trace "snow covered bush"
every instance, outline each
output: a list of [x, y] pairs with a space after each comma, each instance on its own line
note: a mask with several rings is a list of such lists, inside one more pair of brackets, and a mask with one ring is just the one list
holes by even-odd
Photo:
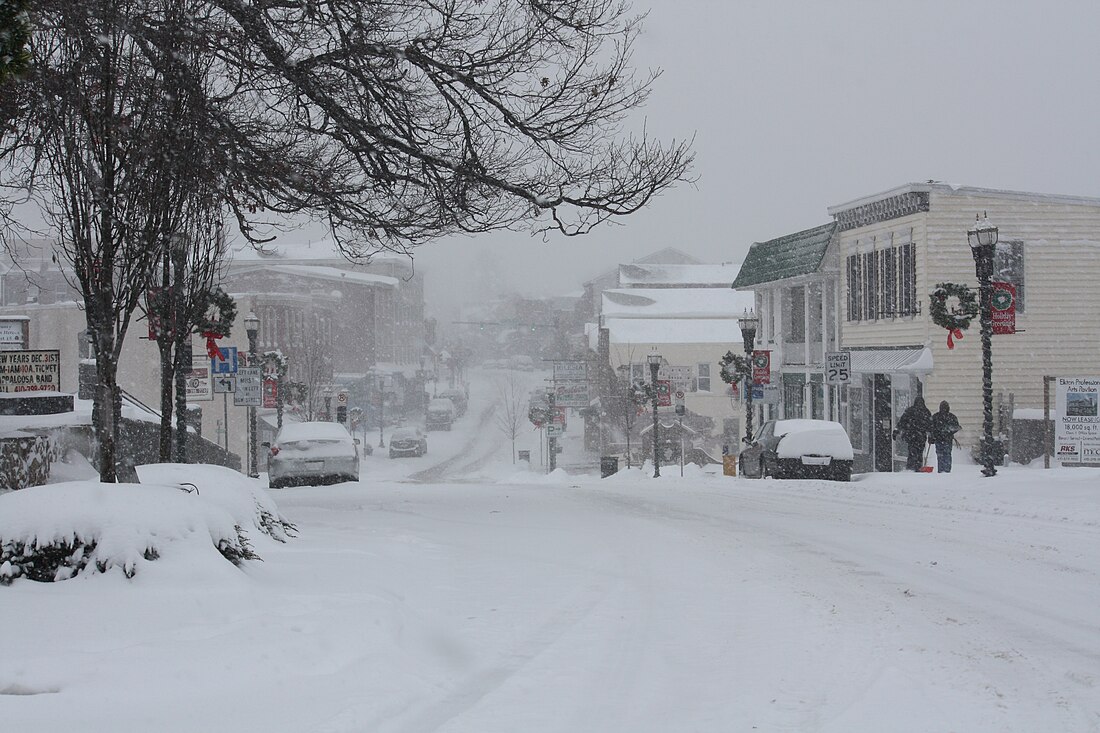
[[252, 481], [226, 468], [213, 466], [160, 464], [138, 468], [145, 484], [103, 484], [96, 481], [77, 481], [34, 487], [0, 496], [0, 586], [22, 578], [47, 582], [65, 580], [79, 575], [119, 571], [129, 579], [145, 564], [155, 561], [186, 567], [188, 572], [221, 573], [226, 560], [240, 567], [245, 561], [261, 559], [253, 547], [254, 542], [285, 541], [296, 529], [280, 515], [274, 502]]

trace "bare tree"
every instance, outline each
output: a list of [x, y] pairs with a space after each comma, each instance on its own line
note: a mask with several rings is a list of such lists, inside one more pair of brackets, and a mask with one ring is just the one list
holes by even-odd
[[[256, 3], [239, 0], [36, 0], [31, 9], [30, 65], [27, 73], [0, 81], [0, 119], [12, 120], [0, 143], [0, 218], [14, 228], [13, 201], [28, 200], [42, 207], [64, 257], [72, 264], [96, 342], [101, 478], [113, 482], [118, 404], [116, 364], [133, 313], [156, 268], [161, 247], [178, 230], [177, 208], [158, 204], [174, 194], [180, 170], [212, 187], [211, 197], [234, 217], [241, 232], [257, 245], [269, 239], [282, 216], [303, 211], [326, 220], [347, 256], [366, 256], [382, 250], [408, 252], [417, 244], [442, 235], [515, 227], [582, 235], [603, 221], [636, 212], [666, 188], [687, 178], [693, 155], [684, 141], [664, 146], [646, 136], [625, 134], [629, 114], [645, 102], [656, 73], [636, 77], [630, 65], [632, 45], [642, 25], [622, 0], [447, 0], [443, 2], [346, 0]], [[167, 132], [179, 126], [200, 146], [164, 146]], [[186, 111], [186, 126], [171, 113], [178, 106]]]
[[506, 379], [498, 380], [495, 386], [497, 394], [497, 410], [494, 416], [494, 423], [511, 442], [512, 451], [512, 463], [516, 462], [515, 442], [527, 417], [525, 397], [520, 389], [514, 374], [510, 374]]

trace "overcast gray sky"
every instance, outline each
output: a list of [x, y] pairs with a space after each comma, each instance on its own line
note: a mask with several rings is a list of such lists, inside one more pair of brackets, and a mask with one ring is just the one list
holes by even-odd
[[663, 68], [645, 112], [650, 131], [663, 138], [696, 135], [698, 185], [684, 186], [657, 199], [648, 210], [582, 238], [532, 238], [523, 234], [500, 234], [433, 243], [418, 250], [417, 263], [427, 274], [429, 309], [440, 315], [479, 297], [489, 276], [539, 295], [579, 291], [581, 282], [603, 270], [670, 245], [710, 262], [740, 261], [751, 243], [830, 221], [825, 207], [914, 181], [935, 180], [985, 187], [1100, 197], [1100, 2], [1024, 2], [1020, 0], [842, 1], [635, 0], [634, 8], [651, 12], [634, 58], [638, 68]]

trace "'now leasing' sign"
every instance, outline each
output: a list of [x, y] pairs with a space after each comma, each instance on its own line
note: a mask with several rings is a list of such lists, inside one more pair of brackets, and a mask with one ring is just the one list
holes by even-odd
[[60, 392], [60, 359], [58, 350], [20, 350], [18, 351], [0, 351], [0, 393]]

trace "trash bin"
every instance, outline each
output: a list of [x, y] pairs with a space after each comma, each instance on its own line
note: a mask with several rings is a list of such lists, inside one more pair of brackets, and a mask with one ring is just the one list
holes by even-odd
[[723, 454], [722, 458], [723, 462], [723, 474], [727, 476], [737, 476], [737, 463], [738, 455]]
[[601, 478], [606, 478], [618, 472], [618, 456], [603, 456], [601, 459]]
[[519, 450], [518, 453], [518, 459], [522, 461], [526, 461], [530, 464], [530, 450]]

